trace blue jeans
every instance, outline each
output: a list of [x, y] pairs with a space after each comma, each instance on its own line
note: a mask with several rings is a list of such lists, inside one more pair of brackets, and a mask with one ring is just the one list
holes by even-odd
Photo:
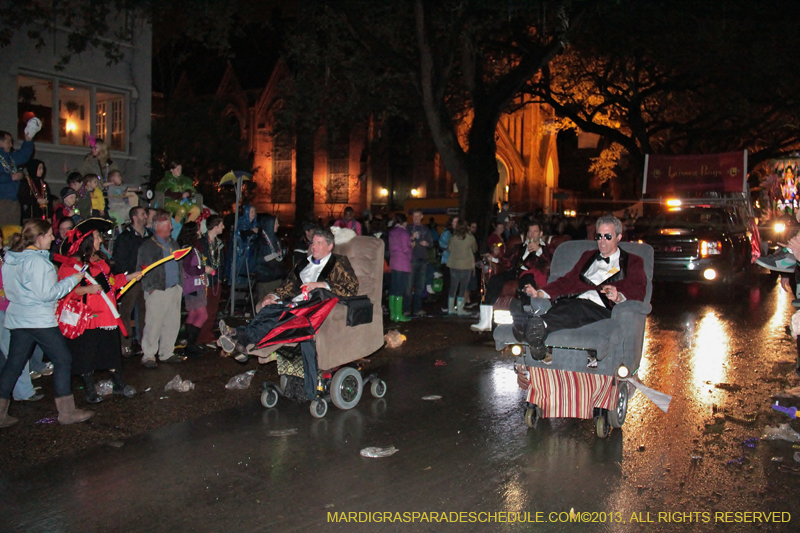
[[[423, 294], [425, 290], [427, 269], [428, 264], [426, 259], [413, 259], [411, 266], [412, 270], [410, 274], [403, 303], [403, 312], [408, 311], [412, 313], [416, 313], [422, 310], [423, 306]], [[413, 292], [413, 301], [412, 298], [412, 290]]]
[[395, 270], [391, 270], [391, 287], [389, 293], [390, 296], [397, 296], [401, 297], [405, 294], [408, 283], [409, 273]]
[[[16, 383], [13, 392], [14, 399], [19, 401], [28, 399], [34, 395], [35, 391], [31, 380], [29, 364], [27, 362], [23, 371]], [[0, 311], [0, 371], [4, 367], [7, 360], [7, 354], [9, 350], [10, 338], [10, 331], [4, 327], [5, 311]]]
[[50, 328], [24, 328], [11, 330], [8, 359], [0, 374], [0, 398], [10, 398], [12, 390], [31, 356], [36, 344], [39, 344], [54, 366], [53, 382], [56, 398], [67, 396], [71, 395], [71, 370], [72, 358], [62, 334], [58, 327]]

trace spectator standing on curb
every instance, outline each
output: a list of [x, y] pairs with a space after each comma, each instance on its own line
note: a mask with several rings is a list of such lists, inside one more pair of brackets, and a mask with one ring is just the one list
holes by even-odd
[[412, 245], [410, 236], [406, 230], [407, 220], [405, 214], [399, 213], [394, 216], [394, 224], [388, 235], [389, 265], [391, 272], [391, 283], [389, 293], [389, 299], [390, 319], [394, 322], [406, 322], [410, 320], [403, 313], [403, 296], [408, 285], [408, 279], [411, 268]]
[[336, 221], [333, 225], [337, 227], [350, 229], [356, 232], [357, 235], [362, 236], [362, 228], [361, 223], [355, 220], [354, 209], [348, 205], [344, 210], [342, 218]]
[[464, 310], [465, 298], [474, 267], [474, 255], [478, 249], [474, 236], [469, 233], [465, 222], [457, 219], [454, 235], [449, 240], [449, 273], [451, 278], [448, 296], [448, 315], [456, 314], [462, 317], [470, 315]]
[[407, 227], [413, 245], [412, 252], [411, 274], [409, 279], [403, 304], [405, 312], [424, 317], [423, 302], [423, 294], [425, 290], [427, 269], [427, 250], [433, 246], [433, 241], [428, 227], [422, 223], [423, 215], [422, 210], [416, 209], [412, 212], [412, 224]]
[[208, 317], [200, 329], [197, 340], [198, 344], [209, 344], [213, 347], [216, 347], [213, 327], [216, 321], [221, 295], [221, 280], [223, 249], [224, 245], [221, 235], [225, 228], [222, 217], [218, 215], [211, 215], [206, 221], [207, 233], [203, 235], [197, 243], [198, 250], [204, 258], [208, 280], [207, 295], [207, 304]]
[[[156, 353], [161, 363], [182, 363], [182, 358], [174, 354], [174, 349], [180, 328], [183, 273], [180, 261], [170, 260], [152, 270], [143, 278], [142, 283], [146, 305], [146, 315], [142, 343], [142, 364], [147, 368], [157, 368]], [[170, 255], [179, 249], [177, 242], [170, 237], [172, 230], [172, 221], [169, 212], [158, 210], [153, 219], [154, 235], [142, 244], [138, 251], [137, 264], [141, 269]]]
[[18, 421], [7, 414], [11, 392], [33, 351], [35, 344], [39, 344], [54, 365], [53, 383], [59, 423], [68, 424], [82, 422], [92, 417], [94, 412], [76, 409], [71, 389], [71, 373], [72, 357], [57, 323], [55, 311], [58, 300], [71, 291], [83, 277], [82, 271], [58, 282], [55, 266], [49, 261], [49, 249], [53, 239], [52, 228], [47, 221], [35, 219], [25, 223], [20, 234], [13, 237], [2, 268], [5, 294], [9, 301], [5, 325], [11, 332], [8, 359], [0, 375], [0, 428], [12, 425]]
[[[120, 233], [114, 244], [113, 259], [113, 266], [112, 270], [114, 274], [123, 274], [138, 271], [142, 265], [137, 264], [138, 250], [144, 242], [153, 236], [145, 226], [147, 219], [147, 209], [140, 207], [134, 207], [129, 210], [130, 224]], [[142, 283], [135, 283], [121, 298], [119, 304], [121, 317], [125, 324], [128, 335], [122, 337], [122, 354], [130, 358], [133, 354], [132, 341], [135, 335], [141, 345], [145, 323], [146, 307]], [[129, 326], [133, 313], [135, 313], [137, 325], [135, 329]]]
[[9, 132], [0, 130], [0, 227], [8, 225], [18, 225], [21, 217], [21, 211], [18, 199], [18, 193], [20, 182], [24, 176], [22, 167], [32, 157], [34, 145], [29, 135], [25, 134], [25, 140], [17, 151], [13, 149], [14, 143], [13, 137]]

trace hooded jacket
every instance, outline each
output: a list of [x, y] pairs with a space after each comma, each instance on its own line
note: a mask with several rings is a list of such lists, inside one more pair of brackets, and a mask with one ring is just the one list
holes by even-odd
[[26, 249], [21, 252], [7, 252], [2, 269], [5, 295], [9, 302], [5, 320], [5, 328], [10, 329], [35, 328], [47, 328], [58, 327], [55, 312], [58, 301], [72, 290], [78, 284], [72, 275], [58, 282], [56, 269], [49, 259], [49, 250]]

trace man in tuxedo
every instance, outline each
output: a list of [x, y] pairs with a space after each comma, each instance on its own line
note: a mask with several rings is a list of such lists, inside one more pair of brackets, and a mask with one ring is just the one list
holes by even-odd
[[305, 299], [303, 292], [307, 293], [317, 289], [325, 289], [340, 297], [356, 296], [358, 292], [358, 281], [354, 271], [347, 257], [332, 253], [334, 246], [334, 237], [330, 229], [314, 229], [312, 240], [309, 247], [310, 255], [296, 265], [283, 284], [272, 294], [267, 295], [260, 304], [257, 315], [249, 324], [233, 329], [220, 322], [221, 335], [218, 342], [226, 353], [238, 352], [234, 358], [240, 362], [246, 362], [248, 358], [246, 347], [250, 345], [256, 344], [270, 332], [285, 309], [292, 303], [299, 303]]
[[530, 345], [532, 357], [541, 361], [546, 355], [545, 340], [548, 334], [558, 330], [575, 328], [610, 317], [614, 306], [629, 299], [642, 301], [646, 293], [646, 275], [642, 258], [619, 249], [619, 243], [622, 237], [622, 224], [615, 216], [603, 216], [597, 220], [595, 238], [599, 250], [585, 252], [570, 272], [538, 290], [526, 286], [526, 292], [529, 296], [551, 299], [554, 305], [543, 315], [530, 318], [527, 323], [525, 336]]

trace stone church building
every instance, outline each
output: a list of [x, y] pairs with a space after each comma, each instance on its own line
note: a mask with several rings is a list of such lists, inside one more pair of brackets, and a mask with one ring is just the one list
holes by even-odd
[[[457, 189], [438, 156], [425, 124], [415, 127], [371, 121], [350, 129], [347, 138], [331, 138], [322, 127], [315, 138], [314, 193], [315, 215], [326, 220], [339, 217], [346, 206], [353, 206], [358, 216], [365, 210], [376, 212], [403, 209], [404, 201], [413, 197], [433, 199], [457, 198]], [[288, 73], [284, 65], [278, 62], [265, 87], [247, 90], [242, 88], [232, 66], [228, 65], [216, 91], [216, 97], [230, 102], [225, 112], [237, 120], [254, 158], [256, 193], [255, 204], [259, 211], [277, 214], [284, 220], [294, 220], [295, 190], [295, 166], [293, 142], [273, 135], [274, 111], [280, 103], [279, 86]], [[556, 145], [556, 132], [552, 131], [553, 113], [550, 108], [537, 104], [529, 104], [501, 117], [497, 130], [497, 159], [500, 181], [495, 192], [495, 201], [509, 200], [513, 211], [523, 212], [541, 208], [549, 213], [557, 206], [552, 194], [557, 191], [559, 169]]]

